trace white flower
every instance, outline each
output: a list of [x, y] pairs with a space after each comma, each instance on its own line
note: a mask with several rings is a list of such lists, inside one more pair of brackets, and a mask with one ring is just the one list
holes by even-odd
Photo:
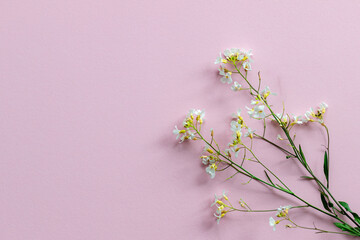
[[228, 59], [229, 59], [236, 56], [236, 59], [239, 53], [240, 53], [240, 49], [234, 48], [230, 48], [232, 49], [226, 49], [224, 52], [225, 57]]
[[245, 61], [244, 63], [243, 61], [243, 68], [247, 71], [251, 71], [252, 70], [251, 65], [249, 61]]
[[300, 116], [293, 116], [293, 123], [291, 124], [298, 124], [300, 125], [308, 122], [308, 119], [306, 117]]
[[205, 111], [203, 110], [195, 109], [191, 109], [189, 112], [188, 116], [186, 117], [191, 117], [195, 118], [198, 122], [202, 123], [203, 121], [204, 116], [205, 118]]
[[232, 151], [235, 153], [235, 158], [237, 158], [240, 151], [240, 148], [238, 147], [232, 147], [230, 148], [231, 150]]
[[245, 132], [244, 137], [248, 137], [253, 138], [253, 133], [256, 131], [251, 129], [251, 128], [248, 128], [246, 134]]
[[264, 112], [265, 106], [263, 105], [256, 105], [255, 107], [251, 109], [247, 107], [245, 107], [249, 110], [248, 112], [249, 116], [255, 119], [262, 119], [266, 117], [266, 115], [265, 110]]
[[[187, 135], [185, 130], [179, 130], [176, 125], [174, 131], [173, 129], [173, 134], [177, 135], [176, 136], [176, 138], [177, 140], [180, 136], [180, 143], [181, 143], [186, 139]], [[183, 134], [182, 136], [180, 135]]]
[[278, 113], [276, 115], [280, 121], [286, 125], [288, 123], [289, 119], [288, 115], [285, 115]]
[[256, 105], [260, 103], [260, 101], [258, 100], [251, 100], [251, 105]]
[[241, 89], [241, 84], [240, 84], [236, 81], [235, 80], [232, 87], [231, 85], [231, 90], [236, 91], [240, 91]]
[[189, 140], [190, 138], [191, 140], [195, 138], [195, 133], [190, 130], [188, 130], [187, 129], [186, 134]]
[[205, 165], [211, 164], [215, 163], [215, 161], [213, 157], [210, 157], [205, 155], [200, 157], [202, 159], [202, 163]]
[[279, 133], [277, 136], [278, 141], [279, 140], [284, 140]]
[[288, 214], [289, 209], [293, 206], [287, 205], [289, 206], [283, 206], [285, 207], [280, 206], [277, 210], [277, 217], [286, 217]]
[[180, 131], [182, 131], [178, 129], [176, 125], [175, 124], [175, 129], [173, 130], [173, 134], [177, 135], [176, 138], [177, 139], [178, 139], [180, 135]]
[[206, 174], [207, 172], [210, 176], [212, 180], [215, 176], [215, 174], [217, 167], [218, 166], [214, 163], [210, 165], [206, 168]]
[[204, 165], [208, 165], [209, 161], [210, 157], [209, 159], [209, 156], [201, 156], [202, 162]]
[[325, 111], [328, 107], [328, 105], [324, 102], [320, 103], [319, 106], [320, 110], [325, 112]]
[[227, 201], [228, 201], [228, 197], [226, 196], [225, 191], [223, 191], [222, 196], [217, 196], [215, 193], [215, 200], [212, 204], [211, 206], [214, 206], [214, 204], [217, 208], [216, 213], [214, 213], [214, 215], [217, 219], [217, 223], [219, 224], [220, 219], [224, 217], [229, 210], [230, 209], [225, 209], [229, 207], [222, 201], [221, 200], [223, 199]]
[[287, 206], [281, 206], [278, 208], [277, 209], [277, 213], [279, 214], [283, 212], [283, 211], [287, 211], [293, 206], [289, 205]]
[[231, 78], [232, 72], [226, 69], [221, 66], [219, 70], [219, 75], [224, 76], [220, 79], [222, 83], [228, 83], [228, 84], [232, 83], [232, 76]]
[[270, 95], [276, 95], [276, 93], [271, 92], [270, 88], [267, 86], [266, 85], [265, 90], [264, 88], [261, 92], [261, 94], [265, 99]]
[[[308, 111], [307, 112], [306, 111], [304, 115], [306, 122], [313, 120], [309, 117], [311, 117], [311, 113], [312, 112]], [[312, 111], [312, 109], [310, 110]]]
[[241, 124], [240, 124], [236, 121], [231, 121], [230, 126], [231, 124], [231, 130], [233, 133], [233, 137], [238, 139], [240, 140], [242, 135], [241, 128]]
[[272, 228], [273, 226], [273, 231], [277, 230], [276, 229], [277, 220], [276, 222], [273, 217], [270, 217], [269, 220], [269, 224]]
[[226, 194], [225, 195], [225, 190], [223, 190], [222, 197], [223, 198], [226, 200], [228, 200], [228, 198]]
[[209, 152], [207, 153], [213, 154], [214, 152], [212, 148], [210, 147], [208, 146], [210, 145], [206, 145], [204, 148], [204, 152]]
[[219, 197], [215, 194], [214, 193], [215, 199], [214, 201], [211, 205], [211, 207], [218, 203], [218, 200], [221, 200], [222, 197], [221, 196]]
[[216, 59], [214, 63], [214, 64], [227, 63], [227, 60], [223, 59], [222, 56], [221, 52], [220, 52], [218, 57]]
[[252, 61], [251, 56], [253, 55], [252, 53], [252, 49], [251, 49], [247, 51], [243, 50], [241, 50], [237, 58], [237, 60], [241, 61], [245, 61], [250, 62]]
[[237, 112], [232, 114], [232, 117], [236, 119], [241, 117], [241, 109], [238, 109]]

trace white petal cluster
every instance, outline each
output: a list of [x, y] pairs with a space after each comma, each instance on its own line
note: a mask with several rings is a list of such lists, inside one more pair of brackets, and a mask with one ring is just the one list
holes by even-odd
[[219, 224], [221, 217], [222, 219], [229, 210], [229, 206], [222, 201], [226, 201], [229, 202], [229, 199], [225, 193], [225, 191], [224, 190], [221, 196], [217, 196], [215, 193], [215, 199], [213, 203], [212, 202], [211, 207], [214, 206], [218, 207], [217, 208], [216, 213], [214, 213], [215, 218], [216, 216], [217, 222]]
[[210, 176], [212, 180], [215, 176], [217, 167], [218, 166], [214, 163], [209, 165], [208, 166], [206, 169], [206, 174], [207, 172]]
[[245, 107], [248, 109], [248, 113], [251, 118], [258, 119], [264, 119], [266, 116], [265, 109], [265, 105], [256, 105], [255, 107], [251, 108]]
[[250, 129], [252, 128], [247, 128], [247, 132], [244, 134], [244, 138], [245, 137], [253, 138], [253, 133], [254, 135], [255, 130]]
[[[246, 71], [250, 71], [252, 68], [251, 69], [252, 57], [252, 50], [241, 50], [237, 48], [232, 48], [230, 49], [226, 49], [224, 52], [219, 54], [214, 63], [217, 64], [221, 64], [219, 70], [219, 74], [221, 77], [221, 82], [224, 83], [230, 84], [233, 82], [232, 75], [233, 72], [237, 73], [237, 71], [242, 69]], [[231, 87], [232, 91], [237, 91], [241, 90], [241, 85], [237, 82], [235, 82]], [[234, 70], [229, 70], [227, 66], [225, 65], [230, 65], [228, 66]]]
[[194, 126], [194, 121], [195, 121], [201, 125], [205, 116], [205, 111], [203, 110], [195, 109], [191, 109], [187, 115], [183, 122], [183, 125], [184, 129], [179, 129], [176, 125], [172, 133], [176, 135], [176, 139], [180, 139], [180, 143], [181, 143], [185, 140], [189, 139], [191, 140], [195, 140], [197, 139], [197, 135], [196, 131], [191, 128]]
[[324, 122], [323, 118], [327, 108], [328, 108], [328, 105], [324, 102], [323, 102], [319, 104], [317, 109], [315, 110], [312, 108], [311, 108], [307, 111], [306, 111], [304, 115], [294, 116], [292, 117], [291, 122], [292, 120], [291, 125], [295, 125], [295, 124], [299, 125], [304, 124], [308, 122], [318, 122], [322, 124], [324, 123]]
[[242, 86], [241, 84], [240, 84], [236, 81], [235, 80], [232, 86], [231, 85], [231, 90], [236, 91], [240, 91]]
[[270, 88], [268, 87], [270, 86], [266, 86], [261, 92], [262, 97], [265, 99], [270, 95], [278, 95], [275, 93], [271, 92]]
[[322, 124], [324, 123], [323, 118], [324, 115], [328, 106], [325, 102], [323, 102], [319, 104], [317, 110], [314, 111], [311, 107], [310, 110], [305, 113], [305, 115], [304, 115], [307, 120], [313, 122], [318, 122]]
[[231, 84], [232, 82], [233, 81], [231, 75], [232, 77], [232, 72], [221, 66], [220, 65], [219, 71], [219, 75], [223, 77], [220, 79], [222, 83], [224, 83]]

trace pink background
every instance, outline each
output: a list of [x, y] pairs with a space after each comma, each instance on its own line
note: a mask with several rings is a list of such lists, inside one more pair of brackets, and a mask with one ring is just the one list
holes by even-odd
[[[275, 233], [268, 225], [268, 218], [274, 214], [229, 214], [217, 225], [212, 215], [215, 210], [210, 208], [214, 193], [220, 194], [224, 188], [234, 202], [241, 197], [253, 208], [272, 208], [297, 202], [253, 182], [247, 185], [241, 185], [247, 179], [239, 175], [225, 182], [230, 172], [219, 173], [214, 180], [210, 180], [198, 158], [203, 146], [200, 142], [178, 145], [171, 133], [175, 124], [179, 125], [190, 108], [206, 109], [206, 130], [213, 128], [221, 144], [225, 145], [230, 137], [229, 125], [231, 113], [249, 104], [249, 96], [236, 94], [220, 83], [214, 60], [221, 50], [232, 47], [253, 48], [255, 60], [250, 78], [256, 81], [256, 72], [261, 70], [263, 79], [279, 96], [272, 98], [276, 109], [281, 109], [281, 102], [285, 101], [289, 113], [300, 114], [324, 100], [331, 106], [325, 118], [331, 132], [331, 188], [337, 197], [348, 202], [353, 209], [360, 212], [358, 138], [360, 59], [360, 1], [297, 0], [293, 1], [278, 0], [220, 1], [208, 0], [194, 1], [66, 0], [58, 1], [40, 0], [36, 1], [2, 0], [0, 4], [0, 154], [0, 239], [200, 239], [350, 239], [342, 236], [317, 235], [309, 231], [285, 228], [281, 224]], [[265, 162], [285, 176], [291, 187], [317, 206], [321, 206], [315, 187], [296, 178], [301, 172], [296, 164], [284, 159], [282, 154], [257, 141], [255, 149], [264, 157]], [[317, 174], [322, 175], [322, 155], [325, 133], [319, 126], [313, 125], [296, 129], [304, 150]], [[310, 227], [314, 220], [317, 226], [333, 230], [329, 219], [305, 210], [294, 210], [291, 215], [299, 223]]]

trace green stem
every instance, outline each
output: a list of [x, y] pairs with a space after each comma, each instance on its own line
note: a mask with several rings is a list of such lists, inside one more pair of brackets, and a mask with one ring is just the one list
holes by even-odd
[[254, 133], [255, 136], [263, 140], [276, 147], [285, 153], [293, 157], [295, 157], [297, 156], [283, 148], [267, 139], [266, 138]]

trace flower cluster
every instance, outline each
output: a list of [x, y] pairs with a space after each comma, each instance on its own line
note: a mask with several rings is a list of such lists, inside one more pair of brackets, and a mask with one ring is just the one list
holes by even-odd
[[[222, 195], [218, 196], [215, 193], [215, 199], [211, 206], [216, 206], [217, 208], [216, 213], [214, 213], [215, 218], [216, 217], [218, 225], [221, 218], [222, 219], [226, 214], [227, 213], [233, 209], [228, 197], [227, 196], [224, 191], [223, 191]], [[227, 203], [224, 203], [225, 202]]]
[[172, 133], [176, 135], [176, 139], [180, 139], [180, 143], [188, 139], [193, 140], [197, 140], [197, 133], [194, 129], [194, 128], [197, 124], [201, 125], [203, 123], [203, 119], [205, 115], [205, 114], [204, 110], [192, 109], [191, 109], [186, 117], [183, 122], [183, 125], [184, 129], [179, 129], [175, 124], [175, 128]]
[[[288, 205], [290, 206], [283, 206], [285, 207], [280, 206], [277, 210], [277, 212], [276, 217], [280, 219], [276, 220], [272, 217], [269, 218], [269, 224], [273, 229], [275, 232], [276, 228], [277, 223], [278, 224], [283, 220], [290, 220], [289, 215], [288, 217], [289, 208], [290, 210], [292, 206]], [[289, 227], [289, 225], [286, 226]]]
[[[235, 153], [235, 157], [238, 157], [239, 150], [243, 143], [242, 142], [242, 136], [247, 137], [252, 139], [255, 131], [250, 128], [246, 125], [242, 116], [241, 115], [241, 109], [238, 109], [237, 112], [232, 115], [235, 120], [231, 121], [230, 126], [230, 128], [233, 134], [232, 135], [233, 139], [232, 140], [228, 145], [229, 146], [231, 151]], [[243, 134], [241, 129], [245, 129], [246, 132]]]
[[323, 117], [325, 113], [328, 106], [326, 103], [322, 102], [322, 104], [321, 102], [315, 112], [311, 107], [310, 110], [306, 112], [304, 116], [307, 121], [315, 122], [316, 121], [322, 124], [324, 123]]
[[[218, 169], [218, 164], [220, 161], [218, 153], [212, 149], [212, 148], [207, 145], [204, 149], [204, 152], [208, 154], [209, 155], [202, 155], [200, 158], [202, 159], [202, 163], [207, 166], [205, 170], [210, 176], [212, 178], [214, 178], [216, 173], [217, 167]], [[212, 132], [213, 134], [213, 131]]]
[[[232, 75], [234, 73], [240, 73], [240, 69], [244, 69], [246, 72], [251, 70], [252, 55], [252, 50], [241, 50], [237, 48], [232, 48], [226, 50], [218, 56], [214, 63], [217, 64], [221, 64], [219, 68], [219, 75], [222, 76], [220, 80], [223, 83], [231, 84], [233, 82]], [[235, 80], [231, 88], [234, 91], [238, 91], [242, 90], [242, 86]], [[230, 70], [230, 68], [234, 70]]]

